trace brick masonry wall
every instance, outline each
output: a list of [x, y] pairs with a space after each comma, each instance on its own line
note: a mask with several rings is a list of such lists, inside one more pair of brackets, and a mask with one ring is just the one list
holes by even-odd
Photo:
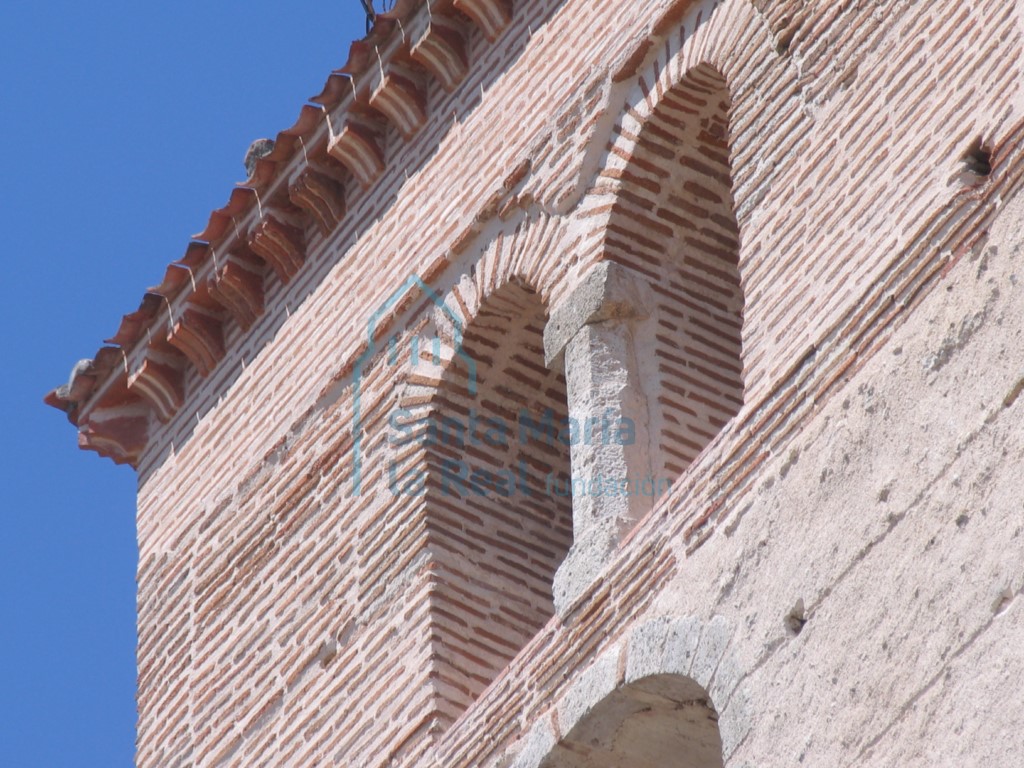
[[[1019, 458], [1019, 431], [999, 409], [1016, 373], [1012, 346], [1000, 344], [993, 323], [1020, 338], [1011, 231], [997, 255], [982, 248], [994, 214], [1014, 198], [1020, 176], [1019, 3], [517, 2], [511, 26], [495, 47], [476, 33], [470, 44], [475, 68], [453, 95], [430, 90], [430, 120], [415, 142], [387, 141], [387, 170], [375, 187], [360, 196], [353, 185], [348, 217], [328, 236], [307, 234], [306, 265], [288, 285], [275, 283], [266, 296], [267, 312], [248, 333], [230, 328], [226, 357], [207, 379], [190, 373], [187, 406], [157, 431], [139, 465], [139, 765], [494, 765], [546, 722], [574, 680], [648, 613], [727, 614], [751, 682], [748, 699], [712, 686], [724, 724], [744, 719], [732, 713], [746, 707], [746, 731], [724, 734], [736, 765], [770, 763], [803, 750], [821, 763], [867, 761], [880, 749], [894, 760], [938, 726], [917, 721], [916, 701], [930, 707], [938, 724], [956, 720], [943, 709], [958, 691], [999, 696], [1004, 684], [929, 683], [937, 669], [965, 677], [964, 666], [991, 638], [1019, 638], [984, 591], [1020, 563], [1018, 546], [981, 556], [1018, 511], [1004, 496], [988, 499], [981, 479], [970, 489], [934, 482], [957, 464], [985, 464], [979, 441]], [[564, 381], [536, 366], [543, 317], [597, 259], [626, 260], [657, 135], [693, 137], [699, 126], [719, 153], [727, 146], [733, 215], [725, 182], [726, 163], [716, 152], [715, 238], [721, 285], [730, 286], [723, 308], [690, 322], [713, 321], [721, 338], [709, 347], [735, 359], [738, 307], [742, 306], [742, 383], [733, 366], [701, 419], [702, 428], [678, 416], [678, 398], [665, 395], [664, 465], [680, 477], [564, 624], [549, 615], [549, 574], [568, 545], [567, 507], [515, 509], [494, 500], [445, 508], [434, 485], [424, 498], [387, 490], [388, 463], [431, 470], [434, 484], [441, 455], [401, 455], [388, 422], [397, 404], [447, 407], [462, 391], [457, 358], [430, 374], [406, 350], [440, 336], [450, 351], [454, 316], [478, 357], [496, 359], [481, 376], [481, 391], [564, 409]], [[984, 561], [973, 590], [985, 597], [960, 612], [960, 600], [934, 586], [931, 613], [897, 583], [881, 602], [907, 618], [881, 619], [866, 607], [872, 551], [918, 550], [934, 535], [909, 502], [919, 497], [928, 510], [983, 504], [982, 532], [939, 538], [949, 561]], [[886, 367], [895, 347], [947, 349], [939, 327], [982, 311], [989, 336], [973, 368], [989, 371], [971, 396], [962, 381], [974, 381], [965, 356], [930, 379], [911, 365]], [[877, 649], [962, 614], [963, 629], [946, 653], [887, 681], [883, 668], [925, 652], [904, 638], [894, 662]], [[835, 667], [835, 678], [864, 680], [856, 695], [837, 692], [829, 702], [853, 712], [830, 736], [828, 717], [809, 730], [800, 714], [823, 696], [806, 666]], [[873, 484], [884, 474], [876, 446], [909, 444], [905, 455], [889, 458], [916, 468], [905, 488], [894, 480], [886, 498], [906, 502], [894, 526]], [[835, 628], [816, 646], [786, 645], [782, 614], [803, 595], [813, 620]], [[866, 391], [885, 392], [893, 419], [873, 433], [872, 419], [858, 418], [839, 437], [828, 437], [848, 400], [852, 405], [877, 408]], [[447, 309], [414, 287], [383, 318], [372, 349], [367, 325], [411, 273], [420, 274]], [[962, 156], [978, 137], [996, 149], [990, 181], [964, 178]], [[662, 205], [672, 223], [650, 233], [667, 241], [699, 237]], [[669, 175], [655, 199], [682, 207], [686, 180]], [[958, 392], [956, 429], [942, 424], [939, 391]], [[712, 90], [696, 122], [669, 118], [691, 99]], [[853, 669], [837, 651], [877, 639], [860, 653], [876, 666]], [[925, 438], [909, 414], [922, 402], [933, 426]], [[1014, 485], [1001, 461], [976, 470]], [[480, 458], [500, 468], [519, 457], [487, 451]], [[665, 361], [682, 343], [667, 335], [657, 348]], [[358, 441], [363, 492], [351, 489]], [[510, 556], [496, 556], [497, 545], [522, 536]], [[663, 294], [666, 319], [684, 299]], [[362, 430], [353, 434], [356, 377]], [[543, 546], [523, 547], [526, 535], [548, 534]], [[915, 560], [897, 570], [905, 582], [915, 580]], [[854, 629], [841, 630], [840, 612], [857, 615]], [[566, 55], [566, 47], [586, 40], [586, 55]], [[964, 295], [952, 306], [937, 284]], [[976, 278], [981, 258], [1000, 264]], [[660, 375], [687, 379], [671, 364]], [[403, 352], [389, 360], [388, 338]], [[542, 459], [565, 467], [557, 451]]]
[[605, 257], [630, 267], [647, 281], [654, 304], [650, 309], [657, 327], [649, 348], [637, 352], [651, 357], [637, 364], [650, 367], [653, 386], [646, 392], [658, 434], [653, 475], [661, 480], [675, 480], [743, 405], [744, 392], [742, 342], [744, 299], [739, 268], [739, 233], [735, 215], [730, 164], [729, 93], [721, 74], [703, 65], [690, 71], [683, 82], [662, 98], [640, 132], [624, 169], [602, 173], [595, 194], [607, 183], [615, 200], [604, 241]]

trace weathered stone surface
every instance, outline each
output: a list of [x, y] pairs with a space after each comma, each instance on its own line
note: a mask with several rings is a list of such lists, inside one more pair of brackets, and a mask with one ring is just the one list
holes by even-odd
[[576, 433], [571, 445], [573, 488], [573, 545], [554, 580], [555, 607], [563, 615], [607, 564], [623, 536], [650, 509], [653, 499], [631, 490], [651, 475], [648, 403], [634, 361], [635, 330], [625, 323], [616, 320], [583, 325], [569, 343], [565, 356], [565, 367], [568, 414]]
[[[311, 169], [346, 191], [345, 205], [303, 214], [280, 183], [275, 200], [238, 190], [164, 284], [160, 301], [129, 317], [107, 350], [50, 400], [80, 427], [83, 446], [139, 467], [139, 765], [545, 766], [664, 765], [667, 756], [700, 755], [702, 766], [1016, 765], [1024, 747], [1019, 705], [1024, 637], [1023, 399], [1024, 93], [1021, 88], [1022, 1], [857, 3], [517, 0], [495, 47], [472, 22], [429, 5], [402, 2], [353, 53], [354, 73], [416, 61], [426, 69], [423, 123], [409, 140], [382, 124], [340, 153], [359, 173], [327, 153], [328, 135], [371, 111], [361, 81], [338, 77], [260, 164], [260, 191]], [[273, 210], [288, 218], [295, 240], [270, 242], [264, 313], [250, 327], [222, 312], [201, 345], [186, 332], [183, 400], [132, 398], [126, 381], [237, 245]], [[648, 473], [672, 486], [646, 499], [557, 494], [595, 472]], [[614, 409], [647, 435], [627, 447], [574, 442], [563, 423]], [[463, 428], [429, 445], [429, 416], [465, 427], [475, 412], [511, 426], [504, 439]], [[523, 440], [519, 428], [523, 407], [550, 410], [551, 427]], [[487, 470], [455, 487], [450, 466]], [[965, 152], [992, 151], [964, 173]], [[800, 601], [803, 624], [786, 622]]]
[[649, 302], [649, 296], [640, 277], [628, 268], [611, 261], [601, 261], [589, 270], [572, 292], [553, 312], [544, 332], [545, 362], [549, 367], [556, 364], [569, 343], [585, 326], [610, 321], [646, 317], [645, 307]]

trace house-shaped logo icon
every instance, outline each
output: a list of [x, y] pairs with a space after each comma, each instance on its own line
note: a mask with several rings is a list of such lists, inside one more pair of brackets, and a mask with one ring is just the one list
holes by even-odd
[[[352, 466], [352, 496], [361, 496], [363, 489], [364, 431], [362, 405], [362, 381], [367, 369], [380, 350], [377, 338], [382, 324], [394, 314], [395, 308], [405, 302], [413, 291], [421, 293], [451, 325], [451, 341], [453, 358], [460, 358], [467, 368], [467, 385], [470, 396], [475, 396], [477, 391], [477, 368], [475, 362], [463, 347], [464, 336], [463, 319], [446, 304], [443, 298], [418, 275], [412, 274], [371, 314], [367, 322], [367, 347], [357, 360], [353, 374], [353, 399], [352, 422], [353, 455]], [[422, 360], [423, 346], [421, 337], [410, 338], [410, 364], [414, 367]], [[395, 336], [388, 340], [388, 351], [385, 364], [397, 367], [400, 356], [397, 349], [399, 338]], [[435, 365], [441, 363], [441, 339], [438, 337], [428, 342]]]

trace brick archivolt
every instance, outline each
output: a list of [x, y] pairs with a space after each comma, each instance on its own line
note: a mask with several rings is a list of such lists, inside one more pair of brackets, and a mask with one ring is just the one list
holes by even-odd
[[560, 234], [549, 219], [527, 220], [494, 239], [483, 256], [465, 271], [442, 299], [428, 296], [420, 312], [430, 318], [401, 343], [414, 346], [396, 404], [397, 423], [391, 423], [388, 477], [395, 488], [418, 494], [432, 578], [431, 615], [438, 716], [444, 727], [455, 721], [553, 615], [551, 588], [554, 574], [573, 540], [568, 446], [547, 427], [564, 428], [567, 406], [564, 376], [544, 365], [543, 333], [548, 313], [542, 294], [530, 284], [546, 261], [542, 245]]

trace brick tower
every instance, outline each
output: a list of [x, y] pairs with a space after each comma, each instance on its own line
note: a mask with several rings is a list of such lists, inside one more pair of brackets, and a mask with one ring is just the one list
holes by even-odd
[[77, 426], [81, 446], [138, 470], [138, 766], [376, 766], [541, 768], [685, 766], [1020, 766], [1024, 751], [1024, 476], [1024, 269], [1024, 91], [1024, 3], [1020, 0], [600, 0], [398, 0], [289, 128], [249, 153], [249, 175], [98, 353], [46, 398]]

